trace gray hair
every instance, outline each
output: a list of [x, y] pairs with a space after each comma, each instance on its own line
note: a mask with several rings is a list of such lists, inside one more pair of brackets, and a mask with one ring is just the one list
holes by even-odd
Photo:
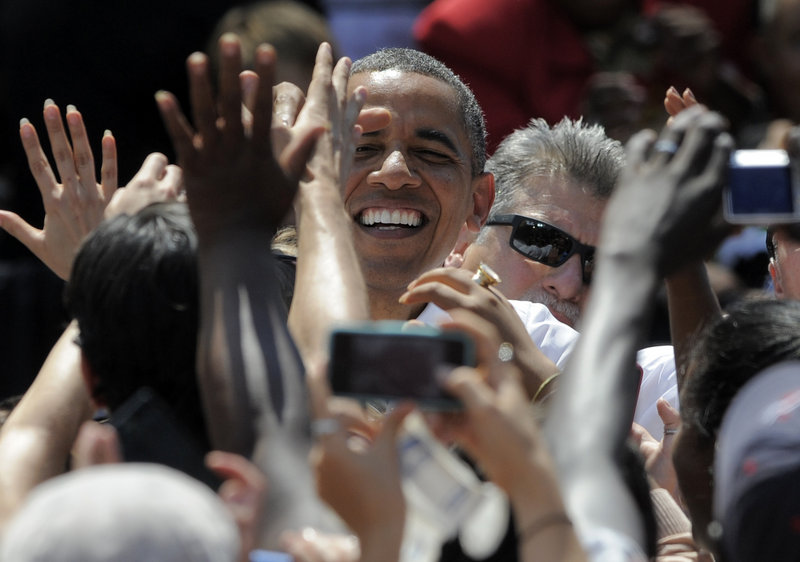
[[572, 120], [566, 117], [552, 128], [542, 119], [532, 119], [526, 127], [515, 131], [504, 139], [486, 165], [486, 170], [494, 175], [496, 194], [491, 214], [511, 213], [522, 193], [536, 197], [528, 188], [531, 177], [563, 177], [576, 181], [589, 189], [589, 194], [600, 200], [609, 199], [625, 160], [625, 152], [620, 142], [607, 137], [602, 126], [585, 124], [582, 119]]
[[390, 70], [413, 73], [431, 77], [447, 84], [452, 87], [456, 94], [459, 107], [462, 113], [462, 123], [470, 141], [472, 151], [471, 160], [472, 176], [476, 177], [483, 172], [486, 161], [486, 131], [483, 113], [472, 91], [457, 75], [445, 65], [431, 56], [416, 50], [407, 48], [386, 48], [364, 57], [354, 62], [351, 69], [351, 75], [366, 72], [379, 72]]

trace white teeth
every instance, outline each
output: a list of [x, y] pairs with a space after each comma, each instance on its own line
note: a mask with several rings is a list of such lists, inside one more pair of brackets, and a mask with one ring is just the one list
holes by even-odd
[[384, 209], [371, 208], [363, 211], [360, 216], [359, 222], [363, 225], [368, 226], [372, 226], [376, 224], [389, 225], [403, 225], [413, 227], [418, 227], [421, 223], [421, 213], [412, 210]]

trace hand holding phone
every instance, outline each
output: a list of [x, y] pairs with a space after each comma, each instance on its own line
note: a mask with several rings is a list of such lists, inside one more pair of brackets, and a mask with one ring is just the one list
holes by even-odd
[[331, 335], [330, 347], [329, 377], [333, 393], [363, 399], [414, 400], [424, 409], [461, 409], [459, 401], [442, 388], [436, 373], [443, 367], [464, 365], [475, 366], [474, 345], [467, 335], [460, 332], [442, 331], [434, 328], [411, 326], [398, 322], [378, 322], [360, 326], [334, 330]]

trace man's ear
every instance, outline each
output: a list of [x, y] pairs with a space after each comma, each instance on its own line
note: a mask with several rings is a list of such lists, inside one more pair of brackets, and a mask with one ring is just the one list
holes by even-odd
[[781, 298], [783, 297], [783, 293], [782, 282], [780, 272], [778, 269], [774, 258], [771, 258], [768, 265], [768, 270], [771, 277], [774, 290], [776, 297]]
[[495, 197], [495, 184], [493, 175], [490, 173], [483, 173], [472, 180], [473, 207], [471, 214], [467, 217], [466, 226], [469, 230], [476, 234], [487, 220]]
[[81, 372], [89, 393], [93, 405], [96, 409], [107, 407], [107, 401], [102, 392], [102, 381], [95, 375], [93, 370], [83, 351], [81, 351]]

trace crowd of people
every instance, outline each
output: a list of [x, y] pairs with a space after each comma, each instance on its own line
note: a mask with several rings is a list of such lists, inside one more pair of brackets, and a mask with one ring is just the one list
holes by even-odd
[[[795, 0], [760, 2], [760, 51], [773, 53], [763, 99], [725, 66], [741, 55], [714, 26], [715, 2], [666, 9], [655, 2], [606, 2], [605, 11], [589, 10], [583, 3], [534, 0], [514, 6], [572, 48], [537, 59], [529, 43], [515, 51], [531, 65], [483, 49], [479, 34], [520, 27], [513, 10], [482, 18], [474, 0], [435, 0], [422, 12], [415, 28], [420, 48], [385, 47], [352, 61], [340, 54], [317, 11], [283, 1], [234, 9], [218, 22], [207, 50], [187, 57], [188, 101], [162, 88], [154, 96], [174, 159], [152, 152], [125, 184], [116, 136], [107, 130], [96, 153], [79, 108], [45, 100], [41, 118], [21, 118], [18, 135], [46, 214], [41, 229], [11, 210], [0, 210], [0, 226], [62, 280], [67, 324], [24, 394], [0, 401], [0, 561], [165, 560], [343, 562], [498, 560], [546, 561], [789, 561], [800, 557], [797, 433], [800, 400], [800, 226], [784, 221], [735, 228], [723, 218], [722, 204], [731, 153], [759, 133], [762, 146], [787, 150], [792, 171], [800, 172], [800, 128], [792, 125], [789, 54], [778, 61]], [[380, 331], [396, 325], [434, 337], [456, 330], [474, 346], [474, 362], [440, 362], [427, 381], [457, 401], [456, 412], [400, 395], [394, 400], [344, 397], [330, 389], [331, 333], [343, 326]], [[613, 61], [632, 56], [614, 17], [643, 17], [660, 41], [635, 36], [659, 53], [645, 77], [607, 72]], [[767, 257], [759, 274], [770, 287], [745, 290], [719, 249], [755, 237]], [[702, 54], [694, 68], [677, 65], [676, 52]], [[661, 87], [659, 119], [642, 92]], [[601, 97], [612, 106], [639, 107], [622, 115], [596, 109]], [[542, 88], [529, 98], [502, 84], [511, 77], [520, 91]], [[604, 37], [607, 57], [592, 59]], [[416, 357], [401, 357], [404, 368], [414, 369]], [[501, 73], [486, 69], [487, 53]], [[540, 41], [528, 33], [513, 40]]]

